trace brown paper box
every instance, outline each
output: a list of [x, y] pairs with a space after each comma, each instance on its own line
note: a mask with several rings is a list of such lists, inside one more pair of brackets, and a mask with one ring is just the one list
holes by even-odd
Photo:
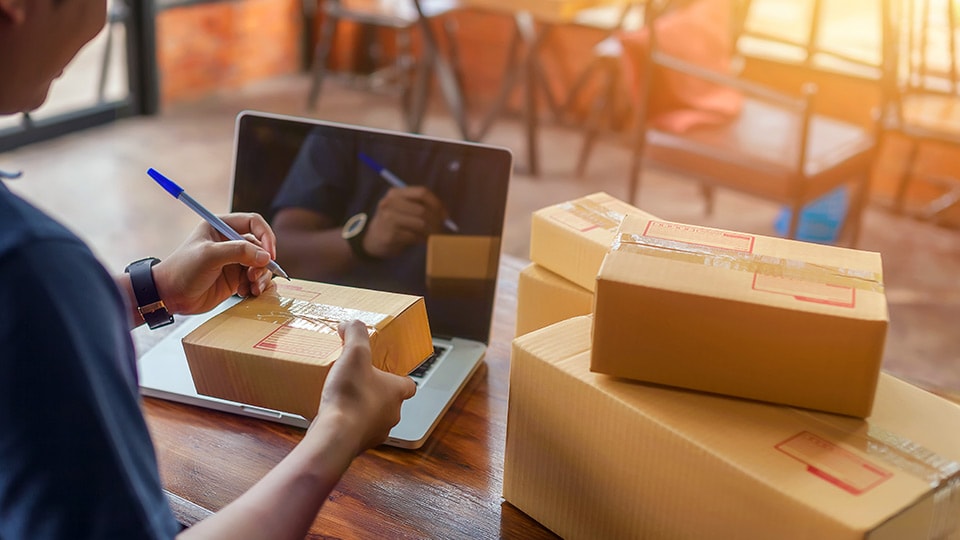
[[880, 378], [873, 414], [866, 420], [642, 383], [590, 372], [590, 317], [576, 317], [515, 339], [511, 361], [503, 493], [507, 501], [567, 540], [637, 538], [882, 539], [959, 538], [960, 531], [960, 407], [884, 373]]
[[620, 223], [625, 215], [636, 215], [649, 218], [654, 217], [601, 191], [585, 197], [540, 209], [533, 214], [531, 225], [530, 260], [591, 292], [595, 291], [597, 271], [610, 247]]
[[201, 394], [301, 415], [309, 419], [316, 415], [323, 383], [332, 362], [339, 357], [343, 346], [336, 328], [341, 320], [359, 319], [367, 325], [370, 336], [373, 363], [377, 368], [404, 376], [434, 352], [423, 298], [419, 297], [298, 280], [277, 281], [275, 287], [258, 297], [250, 297], [219, 314], [183, 338], [184, 349], [197, 390]]
[[591, 314], [593, 306], [593, 293], [543, 268], [535, 263], [531, 263], [520, 272], [517, 289], [517, 310], [516, 335], [519, 336], [575, 316]]
[[862, 417], [869, 416], [881, 363], [888, 321], [880, 254], [628, 216], [622, 223], [617, 242], [600, 269], [596, 294], [592, 370], [610, 375]]

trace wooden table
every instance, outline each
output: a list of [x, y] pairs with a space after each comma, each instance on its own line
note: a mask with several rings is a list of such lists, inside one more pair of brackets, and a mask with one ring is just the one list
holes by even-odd
[[[514, 332], [517, 278], [526, 261], [505, 255], [500, 268], [492, 338], [484, 362], [422, 448], [414, 451], [387, 447], [376, 448], [357, 458], [323, 507], [311, 529], [311, 538], [557, 538], [551, 533], [501, 498], [506, 426], [510, 345]], [[243, 493], [272, 468], [302, 439], [303, 430], [263, 421], [145, 397], [144, 409], [158, 454], [161, 476], [178, 519], [189, 525], [218, 510]]]

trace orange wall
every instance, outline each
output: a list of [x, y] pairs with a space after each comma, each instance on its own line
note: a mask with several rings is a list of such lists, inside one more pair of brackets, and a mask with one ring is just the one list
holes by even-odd
[[216, 90], [239, 87], [249, 82], [277, 75], [296, 72], [300, 66], [301, 0], [244, 0], [229, 2], [217, 2], [178, 7], [160, 12], [157, 17], [157, 59], [159, 72], [161, 105], [203, 97]]

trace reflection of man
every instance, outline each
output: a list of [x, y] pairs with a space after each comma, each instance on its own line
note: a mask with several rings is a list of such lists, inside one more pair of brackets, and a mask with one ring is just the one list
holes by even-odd
[[[322, 130], [314, 130], [306, 139], [273, 203], [273, 225], [280, 240], [278, 258], [290, 274], [301, 278], [369, 287], [372, 279], [380, 288], [424, 296], [425, 244], [430, 234], [454, 234], [444, 224], [449, 209], [457, 205], [461, 161], [430, 151], [430, 141], [419, 141], [416, 149], [404, 148], [382, 141], [336, 131], [330, 136]], [[394, 187], [375, 170], [377, 164], [410, 184], [405, 187]]]

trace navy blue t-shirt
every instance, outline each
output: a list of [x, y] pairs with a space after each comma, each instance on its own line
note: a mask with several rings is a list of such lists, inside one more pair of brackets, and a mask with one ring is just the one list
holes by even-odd
[[129, 330], [129, 312], [122, 293], [89, 249], [71, 232], [0, 185], [0, 540], [62, 538], [171, 538], [180, 531], [162, 491], [154, 449], [140, 407], [137, 389], [135, 353]]

